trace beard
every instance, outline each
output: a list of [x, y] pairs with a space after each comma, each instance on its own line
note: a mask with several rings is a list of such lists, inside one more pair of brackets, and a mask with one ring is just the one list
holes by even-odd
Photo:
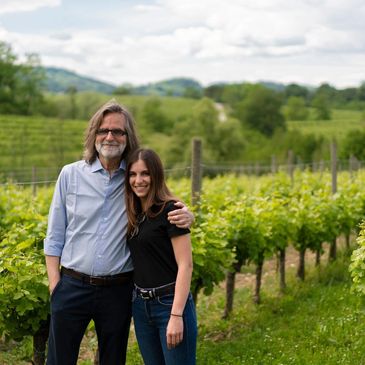
[[105, 143], [95, 143], [95, 147], [100, 156], [107, 160], [113, 159], [121, 157], [126, 147], [126, 143], [109, 143], [103, 142]]

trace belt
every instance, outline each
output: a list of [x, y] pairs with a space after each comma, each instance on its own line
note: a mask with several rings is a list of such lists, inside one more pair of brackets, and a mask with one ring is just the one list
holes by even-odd
[[135, 284], [135, 289], [136, 295], [146, 300], [154, 299], [161, 296], [172, 294], [174, 294], [175, 290], [175, 282], [162, 286], [154, 288], [141, 288], [136, 285]]
[[131, 281], [133, 276], [133, 271], [127, 272], [114, 275], [104, 276], [92, 276], [82, 273], [76, 271], [72, 269], [61, 267], [61, 273], [77, 279], [83, 282], [91, 285], [100, 286], [115, 286], [123, 284]]

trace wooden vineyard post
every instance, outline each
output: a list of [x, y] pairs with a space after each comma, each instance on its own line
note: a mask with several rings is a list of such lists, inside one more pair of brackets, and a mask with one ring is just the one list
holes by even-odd
[[[199, 205], [201, 191], [202, 183], [202, 141], [198, 138], [194, 138], [192, 141], [192, 156], [191, 179], [191, 203], [193, 208]], [[199, 288], [195, 288], [197, 289], [192, 293], [193, 297], [195, 303], [197, 303], [197, 297]]]
[[37, 173], [36, 168], [34, 165], [32, 168], [32, 192], [33, 196], [36, 196], [37, 192]]
[[192, 158], [191, 181], [191, 201], [193, 207], [199, 204], [202, 182], [202, 165], [201, 161], [202, 151], [202, 141], [195, 137], [192, 141]]
[[[337, 145], [334, 139], [331, 144], [331, 164], [332, 184], [332, 194], [335, 194], [337, 191]], [[331, 244], [330, 242], [329, 261], [337, 260], [336, 259], [337, 255], [336, 250], [337, 252], [336, 241], [337, 237], [333, 237]]]

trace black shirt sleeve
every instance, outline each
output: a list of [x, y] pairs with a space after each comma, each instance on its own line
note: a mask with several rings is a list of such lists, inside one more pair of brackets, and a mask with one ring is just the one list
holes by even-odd
[[[178, 236], [183, 235], [190, 233], [190, 231], [189, 229], [181, 228], [177, 227], [175, 224], [171, 224], [167, 219], [167, 231], [168, 235], [170, 238]], [[174, 210], [179, 209], [173, 204], [176, 202], [171, 201], [167, 203], [165, 208], [164, 210], [164, 214], [166, 214], [166, 219], [169, 212]]]

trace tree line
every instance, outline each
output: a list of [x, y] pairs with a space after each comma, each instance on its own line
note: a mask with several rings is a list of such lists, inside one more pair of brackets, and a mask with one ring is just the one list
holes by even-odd
[[[136, 118], [141, 138], [144, 144], [156, 149], [161, 155], [167, 167], [177, 167], [186, 166], [190, 161], [190, 139], [196, 136], [202, 138], [205, 147], [203, 161], [240, 163], [257, 162], [268, 165], [274, 154], [280, 163], [286, 163], [288, 150], [292, 151], [298, 162], [308, 163], [328, 159], [329, 155], [328, 140], [323, 136], [319, 136], [312, 133], [305, 134], [297, 130], [288, 130], [286, 121], [313, 119], [323, 120], [330, 119], [334, 108], [350, 108], [358, 110], [365, 110], [365, 82], [357, 88], [338, 90], [328, 84], [323, 84], [317, 88], [311, 88], [295, 84], [290, 84], [280, 88], [274, 85], [238, 83], [234, 84], [215, 84], [204, 88], [199, 95], [191, 92], [184, 95], [190, 98], [182, 98], [179, 106], [169, 106], [176, 102], [172, 98], [162, 98], [154, 96], [132, 100], [128, 93], [117, 88], [115, 98], [130, 109]], [[72, 86], [63, 94], [51, 94], [44, 91], [45, 76], [40, 65], [40, 59], [35, 55], [28, 55], [21, 63], [8, 44], [0, 42], [0, 114], [36, 115], [59, 118], [62, 122], [66, 119], [88, 120], [97, 107], [113, 96], [88, 92], [78, 92], [77, 85]], [[354, 131], [345, 136], [341, 149], [341, 158], [348, 158], [352, 155], [362, 161], [365, 156], [365, 132]]]

